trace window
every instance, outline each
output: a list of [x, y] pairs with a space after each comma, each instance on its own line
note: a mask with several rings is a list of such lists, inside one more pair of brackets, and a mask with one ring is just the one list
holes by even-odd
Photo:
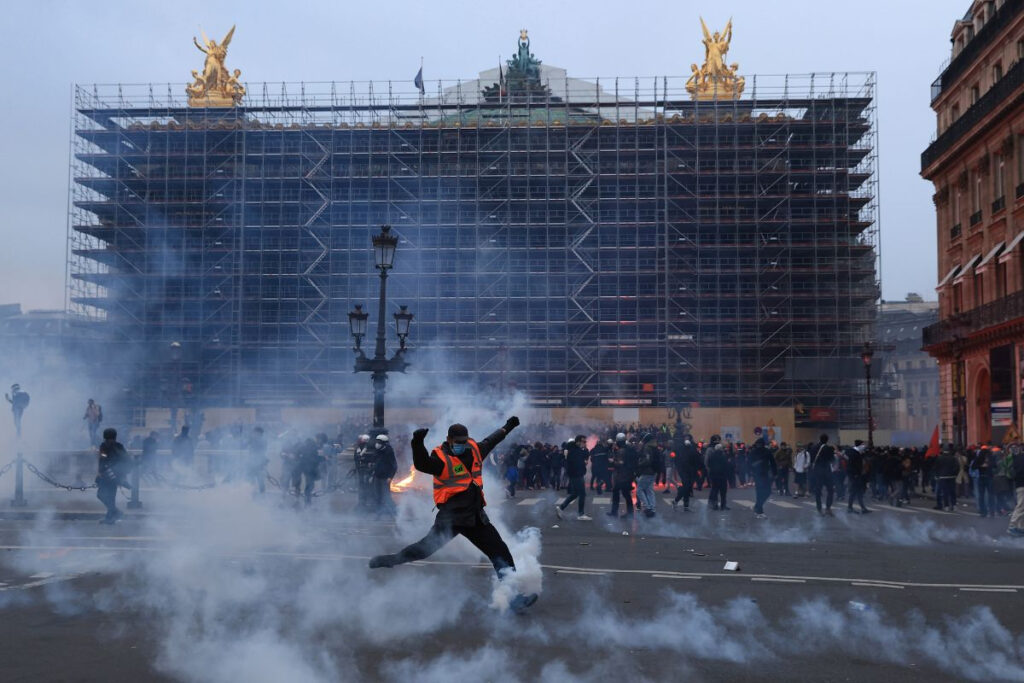
[[973, 175], [971, 203], [971, 209], [972, 213], [976, 213], [981, 210], [982, 194], [982, 177], [980, 172], [974, 171]]
[[993, 158], [993, 186], [992, 191], [993, 197], [993, 201], [1000, 199], [1004, 196], [1005, 180], [1005, 161], [1004, 156], [1000, 153], [996, 153]]
[[952, 225], [958, 225], [961, 221], [961, 210], [962, 192], [958, 184], [952, 193], [951, 210], [952, 214], [951, 217]]
[[1003, 76], [1003, 71], [1001, 63], [997, 63], [992, 66], [992, 80], [993, 84], [999, 81]]
[[973, 106], [980, 98], [980, 87], [976, 84], [971, 86], [970, 93], [970, 102]]
[[1016, 44], [1017, 48], [1016, 52], [1018, 60], [1024, 59], [1024, 39], [1018, 39]]
[[950, 122], [951, 124], [960, 118], [960, 108], [958, 103], [954, 103], [951, 108]]

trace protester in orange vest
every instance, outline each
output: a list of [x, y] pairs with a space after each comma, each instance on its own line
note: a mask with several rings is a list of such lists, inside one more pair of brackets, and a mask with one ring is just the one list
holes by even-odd
[[[480, 442], [470, 439], [467, 428], [461, 424], [454, 424], [449, 427], [446, 441], [428, 453], [423, 441], [429, 429], [419, 429], [415, 431], [411, 442], [414, 468], [433, 477], [433, 498], [438, 510], [433, 526], [424, 538], [394, 554], [374, 556], [369, 563], [370, 568], [389, 567], [426, 558], [441, 548], [456, 535], [461, 534], [489, 558], [499, 577], [516, 570], [510, 550], [484, 512], [485, 502], [483, 493], [482, 470], [483, 461], [495, 446], [499, 443], [521, 422], [514, 415], [499, 429]], [[536, 593], [527, 595], [519, 594], [511, 602], [511, 609], [520, 612], [537, 601]]]

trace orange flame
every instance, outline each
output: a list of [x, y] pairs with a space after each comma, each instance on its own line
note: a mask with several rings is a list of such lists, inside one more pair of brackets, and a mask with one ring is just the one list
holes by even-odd
[[403, 492], [413, 483], [415, 476], [415, 470], [414, 466], [410, 466], [409, 474], [404, 478], [398, 481], [392, 481], [390, 485], [390, 490], [393, 492]]

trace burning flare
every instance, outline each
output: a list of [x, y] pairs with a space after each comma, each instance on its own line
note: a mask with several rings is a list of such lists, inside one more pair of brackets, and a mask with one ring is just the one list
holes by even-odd
[[415, 476], [415, 470], [414, 466], [410, 466], [408, 475], [403, 479], [396, 481], [393, 480], [390, 484], [390, 490], [393, 492], [403, 492], [413, 483]]

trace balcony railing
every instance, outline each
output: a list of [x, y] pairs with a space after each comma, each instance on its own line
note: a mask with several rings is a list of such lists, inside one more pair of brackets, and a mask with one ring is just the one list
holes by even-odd
[[950, 239], [953, 240], [961, 236], [962, 232], [961, 224], [958, 223], [951, 227], [950, 232]]
[[1024, 183], [1022, 183], [1017, 185], [1015, 192], [1015, 199], [1019, 199], [1024, 196]]
[[978, 224], [982, 221], [983, 213], [980, 209], [972, 214], [971, 215], [969, 221], [970, 226], [972, 227]]
[[1024, 0], [1007, 0], [965, 46], [959, 54], [952, 58], [932, 85], [931, 93], [933, 102], [968, 69], [985, 49], [990, 47], [994, 42], [994, 37], [1010, 23], [1017, 13], [1024, 9]]
[[923, 343], [925, 347], [952, 341], [956, 337], [966, 338], [971, 334], [992, 326], [1008, 322], [1016, 318], [1024, 318], [1024, 291], [1019, 291], [987, 304], [926, 327], [923, 331]]
[[[1024, 60], [1019, 60], [1006, 74], [1003, 78], [998, 81], [976, 102], [923, 152], [921, 156], [921, 164], [922, 172], [926, 169], [937, 159], [951, 148], [965, 135], [969, 132], [998, 106], [1011, 102], [1010, 95], [1024, 84]], [[1015, 102], [1021, 98], [1019, 96], [1011, 101]]]
[[992, 214], [995, 214], [1005, 209], [1006, 204], [1005, 200], [1005, 196], [999, 196], [992, 204]]

